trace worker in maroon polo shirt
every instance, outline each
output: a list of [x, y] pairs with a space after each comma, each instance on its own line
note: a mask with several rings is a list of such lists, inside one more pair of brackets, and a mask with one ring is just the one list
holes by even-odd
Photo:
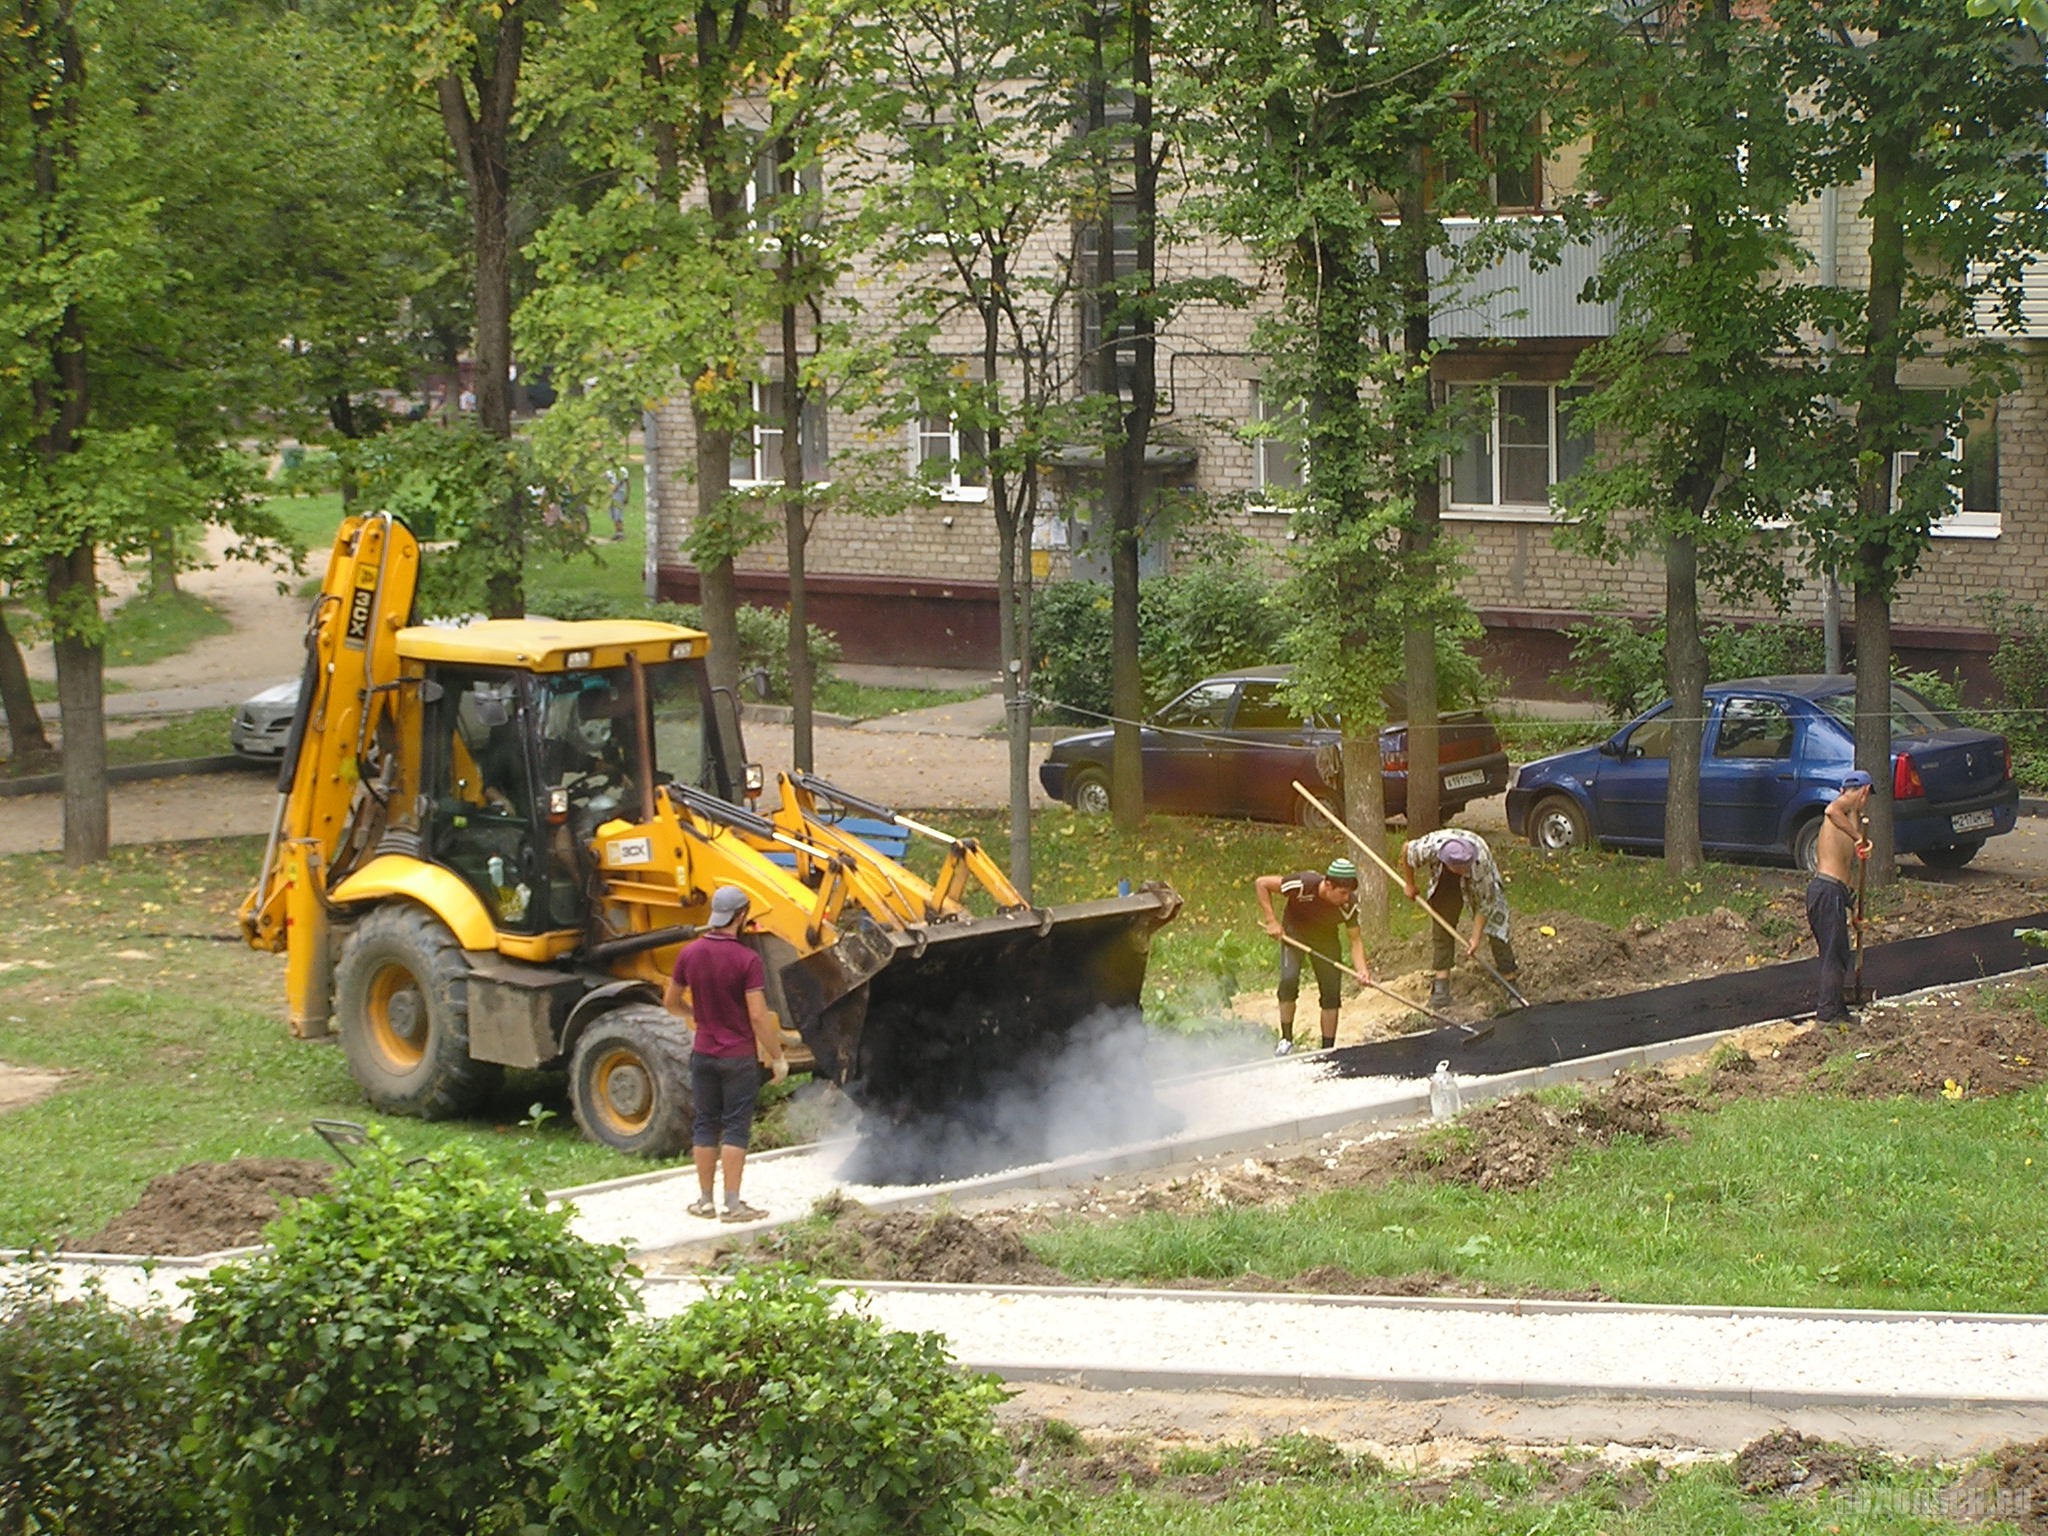
[[[743, 1202], [739, 1191], [764, 1066], [779, 1083], [789, 1070], [776, 1020], [765, 1004], [765, 971], [759, 955], [742, 940], [751, 902], [738, 886], [722, 886], [711, 896], [709, 928], [680, 952], [663, 1000], [668, 1011], [689, 1021], [694, 1033], [690, 1075], [694, 1105], [693, 1150], [701, 1197], [687, 1209], [693, 1215], [736, 1223], [763, 1219], [768, 1213]], [[722, 1166], [725, 1204], [721, 1215], [714, 1197]]]

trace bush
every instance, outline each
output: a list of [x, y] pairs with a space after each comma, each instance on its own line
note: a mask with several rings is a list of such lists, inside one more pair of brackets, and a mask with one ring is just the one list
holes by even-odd
[[[1238, 667], [1276, 662], [1287, 625], [1273, 583], [1248, 568], [1209, 563], [1178, 574], [1148, 578], [1140, 584], [1140, 643], [1147, 711], [1156, 709], [1208, 674]], [[1067, 718], [1092, 719], [1109, 713], [1111, 698], [1110, 590], [1105, 583], [1070, 581], [1053, 585], [1033, 597], [1034, 691]]]
[[0, 1288], [0, 1531], [82, 1536], [118, 1531], [133, 1536], [175, 1536], [219, 1529], [218, 1513], [206, 1506], [202, 1479], [179, 1442], [192, 1420], [194, 1397], [168, 1315], [117, 1308], [95, 1287], [76, 1300], [59, 1299], [51, 1271], [38, 1268]]
[[492, 1177], [482, 1157], [463, 1148], [400, 1168], [380, 1139], [377, 1154], [338, 1177], [333, 1194], [297, 1202], [270, 1228], [270, 1251], [216, 1271], [193, 1287], [193, 1318], [184, 1336], [203, 1393], [197, 1440], [218, 1471], [238, 1528], [267, 1532], [478, 1532], [516, 1529], [539, 1495], [529, 1484], [528, 1458], [544, 1443], [557, 1395], [568, 1378], [602, 1357], [630, 1299], [621, 1279], [622, 1249], [590, 1245], [570, 1233], [568, 1213]]
[[[1605, 613], [1565, 629], [1573, 643], [1568, 666], [1557, 677], [1566, 686], [1591, 694], [1617, 723], [1624, 723], [1667, 696], [1664, 672], [1665, 623], [1642, 624], [1624, 615]], [[1707, 653], [1709, 681], [1818, 671], [1824, 661], [1821, 635], [1800, 624], [1761, 624], [1746, 626], [1716, 621], [1702, 626], [1702, 640]]]
[[2037, 787], [2043, 782], [2041, 759], [2048, 756], [2048, 614], [2028, 602], [2013, 600], [2003, 594], [1993, 594], [1983, 605], [1988, 622], [2002, 635], [1989, 667], [2001, 686], [2002, 706], [1994, 726], [2009, 736], [2015, 750], [2016, 768], [2026, 767], [2021, 776]]
[[713, 1536], [823, 1532], [840, 1536], [930, 1536], [967, 1529], [1009, 1464], [992, 1417], [1002, 1389], [990, 1378], [965, 1378], [952, 1367], [936, 1335], [890, 1332], [867, 1318], [837, 1313], [825, 1291], [792, 1270], [772, 1269], [738, 1275], [679, 1317], [628, 1332], [608, 1359], [581, 1379], [565, 1407], [551, 1454], [557, 1509], [570, 1528], [597, 1536], [683, 1531]]

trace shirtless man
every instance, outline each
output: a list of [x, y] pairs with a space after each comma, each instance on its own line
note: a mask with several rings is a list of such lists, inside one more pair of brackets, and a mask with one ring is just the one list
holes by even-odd
[[1815, 1013], [1816, 1023], [1844, 1023], [1852, 1018], [1844, 1002], [1844, 987], [1852, 955], [1848, 925], [1855, 861], [1868, 858], [1871, 846], [1865, 834], [1865, 810], [1872, 791], [1872, 777], [1859, 769], [1845, 774], [1840, 792], [1825, 810], [1816, 845], [1816, 872], [1806, 891], [1806, 911], [1819, 950], [1820, 968]]

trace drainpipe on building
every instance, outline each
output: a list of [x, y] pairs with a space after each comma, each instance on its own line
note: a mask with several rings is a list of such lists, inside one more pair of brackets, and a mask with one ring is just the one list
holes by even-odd
[[[1838, 573], [1831, 563], [1823, 576], [1823, 618], [1824, 670], [1831, 675], [1840, 673], [1843, 667], [1841, 592]], [[1839, 187], [1831, 185], [1822, 190], [1820, 199], [1821, 239], [1819, 258], [1819, 280], [1825, 288], [1837, 287]], [[1823, 333], [1821, 340], [1823, 350], [1831, 355], [1837, 348], [1837, 335], [1831, 328]]]
[[657, 598], [657, 575], [659, 544], [658, 443], [658, 419], [652, 411], [642, 411], [643, 452], [643, 518], [644, 522], [643, 593], [650, 603]]

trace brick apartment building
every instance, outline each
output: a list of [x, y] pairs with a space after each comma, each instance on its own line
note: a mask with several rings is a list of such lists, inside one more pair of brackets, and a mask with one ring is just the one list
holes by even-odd
[[[1491, 389], [1494, 421], [1445, 464], [1444, 524], [1469, 570], [1459, 585], [1487, 628], [1487, 665], [1525, 691], [1541, 694], [1568, 649], [1562, 633], [1597, 598], [1643, 614], [1661, 610], [1664, 575], [1654, 558], [1612, 567], [1557, 547], [1549, 488], [1607, 445], [1579, 440], [1559, 420], [1563, 382], [1581, 351], [1613, 330], [1614, 309], [1581, 298], [1601, 255], [1597, 237], [1546, 268], [1510, 254], [1481, 282], [1446, 295], [1435, 333], [1450, 344], [1434, 366], [1440, 389]], [[838, 632], [847, 659], [979, 666], [995, 663], [997, 543], [984, 488], [955, 479], [895, 517], [821, 516], [806, 557], [814, 621]], [[1895, 645], [1911, 663], [1959, 667], [1980, 685], [1994, 644], [1976, 600], [1996, 589], [2031, 599], [2048, 575], [2048, 349], [2048, 285], [2015, 340], [2025, 381], [1965, 443], [1965, 496], [1894, 605]], [[1272, 408], [1253, 341], [1258, 309], [1186, 307], [1161, 332], [1157, 357], [1162, 410], [1152, 454], [1160, 484], [1194, 492], [1281, 568], [1291, 521], [1273, 488], [1300, 485], [1298, 458], [1279, 441], [1247, 439], [1242, 429]], [[676, 398], [650, 417], [657, 588], [663, 597], [693, 599], [697, 581], [680, 548], [696, 505], [689, 403]], [[1044, 580], [1104, 573], [1089, 543], [1086, 452], [1051, 474], [1052, 509], [1042, 515], [1032, 567]], [[1867, 275], [1868, 228], [1857, 212], [1863, 190], [1845, 187], [1798, 210], [1796, 229], [1813, 254], [1816, 278], [1860, 288]], [[1213, 240], [1175, 247], [1162, 260], [1162, 278], [1222, 272], [1256, 284], [1262, 277], [1249, 251]], [[788, 594], [779, 538], [751, 549], [738, 563], [742, 601], [778, 607]], [[807, 475], [826, 475], [838, 448], [874, 437], [863, 423], [820, 410], [807, 428]], [[930, 419], [900, 431], [906, 478], [920, 459], [962, 458], [947, 421]], [[773, 478], [781, 436], [771, 423], [735, 446], [735, 483]], [[1570, 154], [1534, 169], [1530, 216], [1570, 187], [1577, 162]], [[1788, 620], [1819, 625], [1825, 599], [1823, 582], [1802, 577]], [[1186, 551], [1162, 545], [1145, 550], [1146, 571], [1169, 569]], [[775, 409], [775, 367], [765, 337], [760, 400]], [[1923, 362], [1904, 382], [1937, 385], [1940, 364]], [[1064, 334], [1078, 350], [1084, 322], [1078, 303]], [[1713, 605], [1709, 616], [1765, 618]]]

